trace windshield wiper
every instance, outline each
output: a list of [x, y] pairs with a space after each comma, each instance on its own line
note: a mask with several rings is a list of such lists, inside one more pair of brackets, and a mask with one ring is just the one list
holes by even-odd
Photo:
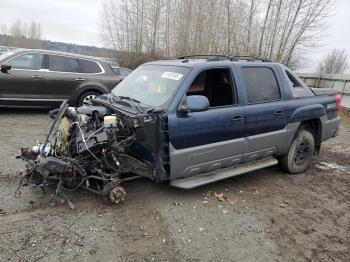
[[128, 96], [117, 96], [117, 98], [119, 98], [121, 100], [127, 100], [131, 102], [130, 104], [136, 109], [140, 112], [142, 113], [143, 111], [136, 103], [140, 104], [141, 103], [140, 101], [135, 99]]
[[118, 96], [118, 98], [128, 100], [133, 101], [137, 103], [141, 103], [139, 100], [132, 98], [128, 96]]

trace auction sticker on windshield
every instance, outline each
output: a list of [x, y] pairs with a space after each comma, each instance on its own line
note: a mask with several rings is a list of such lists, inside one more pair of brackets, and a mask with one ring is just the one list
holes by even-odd
[[181, 79], [183, 75], [184, 74], [180, 74], [175, 72], [165, 72], [160, 76], [163, 78], [171, 79], [173, 80], [177, 80], [177, 81]]

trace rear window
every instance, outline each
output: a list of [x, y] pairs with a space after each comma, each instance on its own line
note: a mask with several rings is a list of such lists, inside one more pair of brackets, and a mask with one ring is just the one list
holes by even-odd
[[49, 55], [49, 69], [50, 71], [63, 72], [71, 72], [78, 73], [79, 71], [79, 67], [77, 59], [69, 57], [59, 56], [53, 55]]
[[298, 81], [292, 74], [292, 73], [286, 70], [285, 69], [286, 76], [287, 74], [287, 79], [288, 83], [291, 88], [302, 87], [302, 86]]
[[82, 73], [101, 73], [102, 71], [100, 67], [96, 62], [88, 60], [82, 59], [77, 59], [79, 66], [79, 72]]
[[270, 68], [264, 67], [243, 67], [242, 72], [245, 84], [248, 102], [249, 104], [260, 103], [279, 100], [281, 97], [280, 92], [276, 78], [273, 72]]

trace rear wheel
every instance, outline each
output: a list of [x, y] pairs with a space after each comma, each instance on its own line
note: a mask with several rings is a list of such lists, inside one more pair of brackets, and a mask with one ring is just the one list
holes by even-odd
[[77, 101], [77, 106], [81, 106], [88, 103], [91, 100], [95, 98], [100, 95], [101, 95], [101, 93], [97, 91], [87, 91], [80, 95]]
[[289, 173], [294, 174], [300, 173], [306, 170], [310, 165], [312, 161], [315, 150], [315, 140], [313, 134], [308, 130], [303, 129], [299, 130], [290, 147], [288, 152], [279, 159], [280, 166], [284, 171]]

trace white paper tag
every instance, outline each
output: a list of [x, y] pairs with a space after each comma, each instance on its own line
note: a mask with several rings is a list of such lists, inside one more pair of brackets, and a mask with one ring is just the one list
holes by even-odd
[[175, 80], [177, 81], [181, 79], [183, 75], [175, 72], [165, 72], [160, 76], [163, 78], [165, 78]]

